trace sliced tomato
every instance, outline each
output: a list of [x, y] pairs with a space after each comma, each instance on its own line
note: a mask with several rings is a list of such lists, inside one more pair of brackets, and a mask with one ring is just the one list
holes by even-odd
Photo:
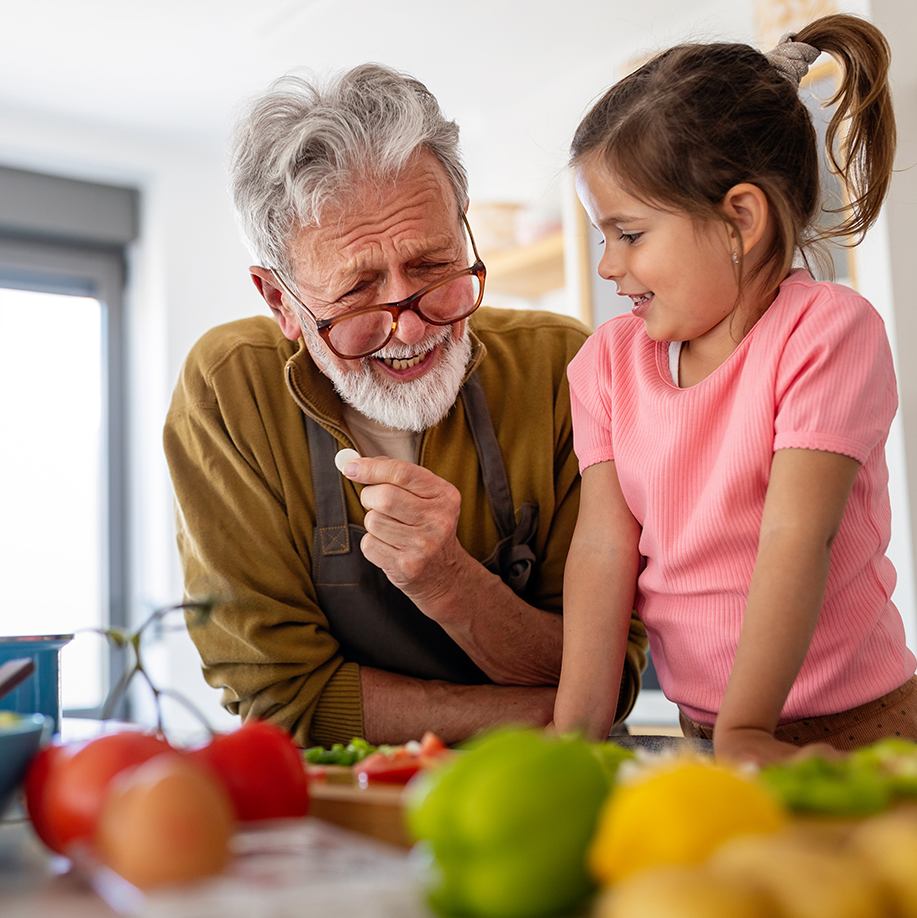
[[361, 785], [371, 781], [390, 783], [406, 783], [422, 769], [439, 763], [452, 752], [435, 733], [427, 731], [419, 744], [415, 741], [407, 745], [374, 752], [352, 767]]
[[432, 763], [437, 761], [452, 752], [449, 748], [434, 732], [427, 731], [423, 736], [420, 742], [420, 746], [419, 755], [423, 761]]
[[391, 783], [406, 783], [422, 768], [419, 754], [408, 750], [404, 747], [398, 747], [389, 751], [378, 751], [371, 754], [354, 766], [354, 772], [361, 784], [371, 781]]

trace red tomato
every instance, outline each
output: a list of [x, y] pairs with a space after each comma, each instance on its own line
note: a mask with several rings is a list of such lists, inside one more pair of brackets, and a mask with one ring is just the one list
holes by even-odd
[[52, 821], [49, 812], [51, 808], [45, 795], [45, 789], [51, 771], [57, 767], [59, 757], [72, 754], [74, 750], [59, 744], [51, 744], [43, 748], [33, 757], [26, 775], [23, 787], [27, 809], [34, 829], [39, 838], [51, 849], [60, 852], [63, 846], [52, 829]]
[[216, 735], [207, 745], [188, 753], [219, 776], [228, 791], [238, 818], [242, 821], [305, 816], [309, 807], [308, 779], [301, 752], [282, 728], [266, 721], [248, 720], [238, 729], [230, 733]]
[[93, 838], [107, 789], [113, 778], [125, 769], [143, 762], [172, 748], [161, 736], [135, 731], [125, 731], [105, 735], [86, 742], [49, 746], [36, 756], [29, 768], [24, 786], [27, 808], [35, 830], [44, 843], [53, 850], [66, 854], [67, 847], [74, 841]]

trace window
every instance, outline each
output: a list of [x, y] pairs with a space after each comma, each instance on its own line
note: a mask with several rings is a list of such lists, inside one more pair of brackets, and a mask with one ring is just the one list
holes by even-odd
[[[0, 630], [4, 634], [77, 634], [62, 652], [62, 705], [68, 715], [95, 715], [108, 691], [111, 673], [123, 669], [122, 655], [89, 630], [127, 624], [127, 578], [124, 425], [125, 408], [123, 306], [125, 245], [135, 234], [136, 192], [0, 168], [0, 418], [4, 447], [0, 454], [0, 573], [4, 591]], [[130, 208], [126, 223], [122, 216], [112, 202]]]
[[[59, 634], [124, 623], [124, 528], [121, 381], [120, 359], [122, 267], [118, 254], [0, 241], [0, 392], [0, 423], [6, 446], [0, 455], [0, 520], [0, 567], [4, 589], [4, 632], [8, 634]], [[103, 637], [81, 632], [62, 654], [64, 708], [74, 712], [97, 709], [108, 687], [108, 648]]]

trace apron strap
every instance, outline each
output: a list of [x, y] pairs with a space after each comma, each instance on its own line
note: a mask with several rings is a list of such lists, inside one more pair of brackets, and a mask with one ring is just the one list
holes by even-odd
[[313, 474], [313, 485], [317, 526], [322, 553], [326, 555], [348, 554], [350, 550], [350, 539], [343, 481], [343, 476], [339, 474], [327, 475], [317, 474], [317, 470], [334, 468], [334, 458], [339, 446], [333, 436], [308, 415], [304, 416]]
[[501, 538], [491, 555], [483, 563], [487, 569], [499, 575], [517, 594], [521, 594], [528, 582], [535, 564], [535, 556], [529, 544], [537, 532], [538, 506], [528, 502], [521, 504], [517, 526], [511, 492], [504, 462], [480, 379], [475, 371], [462, 387], [461, 394], [482, 472], [485, 492]]

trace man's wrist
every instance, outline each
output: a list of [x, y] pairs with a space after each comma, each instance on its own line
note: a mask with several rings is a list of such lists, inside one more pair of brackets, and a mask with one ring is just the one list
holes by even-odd
[[436, 588], [428, 593], [410, 597], [424, 614], [445, 628], [461, 629], [468, 626], [477, 609], [492, 606], [494, 602], [494, 592], [503, 588], [508, 589], [500, 578], [462, 550], [460, 556], [439, 579]]

